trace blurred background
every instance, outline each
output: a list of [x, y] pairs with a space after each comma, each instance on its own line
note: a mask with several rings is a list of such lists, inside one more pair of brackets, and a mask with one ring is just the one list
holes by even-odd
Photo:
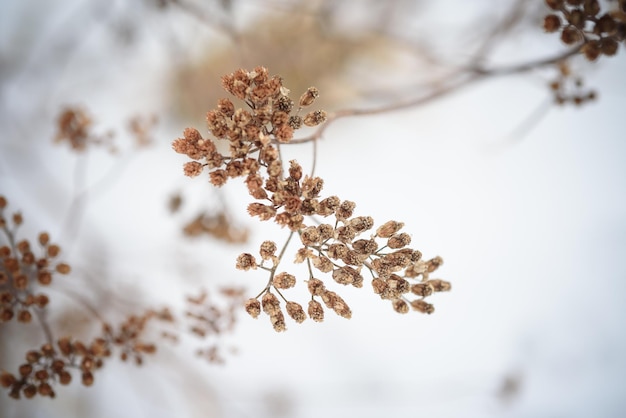
[[[12, 400], [3, 392], [0, 402], [1, 417], [111, 416], [130, 417], [341, 417], [419, 416], [440, 417], [618, 417], [626, 415], [626, 267], [623, 260], [626, 249], [626, 176], [623, 113], [626, 102], [626, 60], [622, 44], [616, 56], [591, 63], [578, 56], [569, 62], [573, 91], [595, 91], [598, 99], [582, 105], [556, 105], [549, 84], [561, 76], [555, 64], [516, 74], [486, 77], [411, 108], [373, 115], [341, 118], [329, 125], [317, 146], [316, 174], [325, 179], [324, 193], [357, 202], [357, 215], [371, 215], [379, 225], [390, 219], [404, 221], [413, 245], [429, 258], [439, 254], [445, 260], [436, 277], [452, 281], [452, 291], [432, 298], [436, 313], [399, 315], [368, 289], [336, 289], [353, 309], [351, 321], [328, 314], [324, 323], [287, 323], [288, 332], [276, 334], [265, 316], [255, 321], [242, 312], [232, 332], [214, 339], [225, 362], [217, 365], [193, 354], [199, 342], [182, 328], [179, 344], [163, 343], [141, 368], [112, 359], [96, 376], [94, 387], [58, 387], [56, 399]], [[321, 90], [316, 106], [329, 112], [341, 109], [370, 109], [425, 97], [468, 78], [475, 67], [501, 68], [557, 56], [567, 50], [556, 34], [545, 34], [541, 22], [548, 12], [542, 1], [356, 1], [252, 0], [3, 1], [0, 5], [0, 192], [26, 219], [20, 235], [33, 238], [44, 229], [63, 247], [63, 259], [74, 267], [70, 277], [57, 279], [49, 291], [52, 302], [50, 321], [58, 334], [94, 332], [94, 318], [77, 300], [86, 301], [105, 317], [113, 319], [146, 307], [166, 306], [184, 312], [186, 297], [206, 289], [219, 304], [219, 286], [244, 286], [248, 297], [257, 295], [267, 280], [263, 272], [240, 272], [233, 267], [240, 252], [256, 252], [262, 240], [284, 241], [287, 232], [272, 223], [259, 223], [247, 215], [248, 192], [238, 180], [216, 191], [205, 177], [184, 178], [181, 165], [187, 160], [171, 150], [171, 143], [189, 125], [206, 132], [204, 117], [221, 96], [220, 76], [259, 64], [280, 75], [295, 99], [311, 85]], [[85, 109], [104, 144], [78, 154], [65, 143], [54, 143], [58, 116], [69, 106]], [[0, 369], [14, 371], [28, 348], [42, 344], [41, 329], [0, 326]], [[307, 173], [314, 161], [312, 144], [283, 147], [285, 160], [296, 158]], [[212, 233], [227, 224], [227, 234]]]

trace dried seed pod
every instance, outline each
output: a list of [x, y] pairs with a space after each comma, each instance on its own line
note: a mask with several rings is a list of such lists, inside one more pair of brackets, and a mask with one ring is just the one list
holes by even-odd
[[405, 314], [409, 312], [409, 307], [407, 303], [403, 300], [399, 299], [397, 299], [392, 302], [393, 309], [397, 312], [400, 313]]
[[283, 313], [280, 310], [269, 316], [273, 327], [276, 332], [282, 332], [286, 330], [286, 326], [284, 317]]
[[275, 275], [272, 282], [275, 287], [281, 289], [286, 289], [294, 287], [296, 283], [296, 278], [291, 274], [284, 272]]
[[288, 315], [298, 323], [302, 323], [306, 318], [306, 315], [301, 305], [295, 302], [287, 302], [286, 307], [286, 308]]
[[236, 263], [236, 268], [240, 270], [246, 270], [255, 269], [257, 268], [257, 264], [256, 260], [254, 256], [248, 253], [242, 253], [242, 254], [238, 256]]
[[265, 313], [269, 315], [274, 315], [278, 312], [280, 312], [280, 303], [277, 297], [272, 293], [268, 291], [263, 295], [262, 300], [262, 308]]
[[322, 322], [324, 318], [324, 311], [322, 306], [319, 302], [315, 300], [310, 300], [308, 306], [308, 314], [311, 319], [317, 322]]
[[422, 300], [415, 300], [411, 302], [411, 304], [412, 308], [420, 312], [428, 314], [432, 314], [434, 311], [434, 306]]
[[321, 280], [313, 278], [310, 278], [307, 282], [309, 292], [310, 292], [312, 296], [320, 296], [324, 293], [325, 289], [324, 283]]
[[299, 101], [299, 105], [302, 107], [306, 107], [312, 104], [319, 95], [319, 90], [315, 87], [309, 87], [306, 92], [302, 94]]

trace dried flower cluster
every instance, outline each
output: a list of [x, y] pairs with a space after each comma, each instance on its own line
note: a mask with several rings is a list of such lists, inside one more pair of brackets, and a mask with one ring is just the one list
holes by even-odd
[[0, 226], [2, 241], [6, 241], [6, 245], [0, 245], [0, 325], [15, 319], [20, 323], [29, 323], [36, 317], [48, 341], [39, 348], [26, 353], [25, 362], [19, 366], [16, 374], [5, 371], [0, 372], [0, 386], [7, 389], [12, 398], [43, 396], [55, 397], [53, 386], [57, 383], [67, 386], [72, 380], [72, 370], [79, 371], [84, 386], [91, 386], [94, 381], [93, 373], [103, 365], [104, 360], [117, 350], [122, 361], [131, 358], [138, 364], [142, 364], [144, 355], [154, 353], [156, 349], [155, 344], [143, 342], [146, 325], [150, 320], [173, 321], [172, 317], [168, 310], [157, 311], [149, 310], [138, 316], [130, 316], [117, 328], [105, 323], [100, 335], [87, 344], [73, 337], [64, 337], [54, 341], [51, 329], [44, 316], [50, 304], [49, 296], [39, 290], [50, 285], [55, 274], [70, 274], [70, 265], [56, 260], [62, 249], [50, 241], [49, 233], [41, 232], [35, 245], [28, 240], [16, 240], [16, 233], [23, 220], [22, 214], [15, 212], [9, 220], [6, 213], [8, 202], [4, 196], [0, 196]]
[[568, 45], [582, 44], [581, 51], [589, 61], [595, 60], [601, 55], [612, 56], [616, 54], [620, 43], [626, 41], [626, 1], [619, 0], [617, 9], [607, 13], [602, 13], [599, 0], [546, 0], [547, 6], [555, 12], [544, 17], [544, 29], [548, 32], [560, 32], [562, 41]]
[[0, 228], [8, 245], [0, 245], [0, 323], [16, 320], [25, 323], [31, 322], [33, 316], [46, 307], [49, 302], [48, 295], [39, 291], [40, 287], [50, 285], [56, 274], [67, 275], [71, 269], [67, 263], [55, 261], [62, 250], [59, 246], [50, 242], [49, 233], [41, 232], [38, 237], [38, 242], [34, 245], [27, 239], [16, 241], [16, 231], [23, 221], [22, 215], [18, 212], [14, 213], [9, 221], [5, 213], [8, 202], [5, 197], [0, 196]]
[[550, 88], [554, 96], [554, 102], [559, 105], [572, 104], [579, 106], [596, 99], [598, 93], [585, 87], [582, 78], [574, 76], [567, 62], [564, 61], [559, 63], [557, 78], [550, 82]]
[[[227, 300], [226, 305], [218, 303], [210, 297], [207, 291], [202, 291], [198, 297], [188, 297], [187, 301], [189, 305], [185, 313], [187, 318], [191, 323], [190, 328], [191, 333], [200, 338], [205, 339], [212, 337], [214, 338], [233, 331], [236, 322], [237, 312], [243, 301], [244, 289], [228, 287], [220, 289], [219, 293], [222, 301]], [[209, 345], [196, 351], [197, 355], [207, 360], [211, 363], [223, 363], [224, 359], [217, 341], [211, 341]]]
[[[82, 107], [68, 107], [62, 111], [57, 120], [57, 132], [55, 136], [55, 142], [60, 143], [67, 142], [74, 151], [81, 152], [85, 151], [90, 146], [106, 146], [110, 152], [115, 154], [118, 150], [114, 140], [115, 134], [112, 130], [103, 134], [97, 134], [94, 130], [94, 121]], [[152, 136], [152, 132], [158, 121], [156, 117], [134, 116], [128, 121], [127, 126], [128, 134], [134, 139], [135, 145], [139, 148], [149, 146], [153, 141]]]
[[197, 215], [183, 227], [183, 233], [189, 237], [196, 237], [202, 235], [207, 235], [219, 240], [229, 243], [245, 243], [248, 239], [249, 232], [245, 227], [236, 225], [232, 220], [228, 213], [224, 211], [219, 211], [216, 213], [206, 211], [202, 211]]
[[54, 343], [43, 344], [39, 349], [28, 351], [25, 356], [25, 362], [18, 367], [18, 373], [14, 374], [4, 371], [0, 372], [0, 386], [9, 390], [9, 395], [18, 400], [22, 395], [26, 398], [32, 398], [36, 395], [54, 398], [56, 394], [53, 388], [54, 384], [69, 385], [73, 379], [73, 372], [79, 373], [81, 383], [85, 386], [91, 386], [94, 382], [94, 372], [102, 367], [106, 359], [112, 356], [113, 350], [117, 349], [122, 360], [133, 358], [137, 365], [142, 365], [144, 354], [153, 354], [156, 350], [156, 346], [151, 343], [147, 343], [142, 340], [142, 336], [148, 321], [152, 319], [171, 321], [172, 317], [166, 309], [160, 312], [150, 310], [139, 316], [130, 316], [116, 330], [109, 324], [103, 325], [102, 334], [87, 344], [79, 340], [68, 337], [61, 338]]
[[113, 136], [111, 133], [104, 135], [99, 135], [93, 132], [93, 120], [84, 109], [77, 107], [67, 107], [60, 115], [57, 122], [57, 133], [55, 137], [55, 142], [61, 143], [66, 141], [74, 151], [80, 152], [86, 150], [89, 145], [103, 145], [108, 147], [109, 151], [113, 153], [116, 149], [113, 143]]
[[[286, 168], [280, 156], [280, 146], [291, 142], [294, 132], [303, 125], [314, 126], [326, 120], [324, 111], [312, 111], [302, 118], [299, 114], [303, 108], [312, 105], [319, 93], [311, 86], [300, 98], [296, 108], [279, 76], [270, 77], [266, 68], [258, 67], [251, 71], [239, 70], [222, 78], [223, 87], [236, 98], [243, 100], [250, 110], [236, 109], [229, 99], [219, 99], [217, 109], [207, 112], [208, 129], [216, 139], [229, 141], [230, 155], [222, 155], [212, 139], [203, 137], [197, 129], [187, 128], [182, 137], [173, 142], [174, 150], [194, 160], [183, 165], [185, 174], [194, 177], [208, 167], [211, 184], [221, 187], [229, 178], [244, 177], [249, 194], [258, 201], [248, 205], [249, 214], [262, 220], [272, 220], [291, 231], [287, 242], [277, 255], [278, 247], [274, 241], [264, 241], [260, 248], [260, 262], [251, 254], [242, 254], [237, 259], [236, 268], [243, 270], [262, 268], [270, 272], [268, 283], [258, 296], [247, 301], [244, 309], [255, 318], [262, 312], [268, 315], [275, 330], [286, 330], [285, 319], [278, 295], [284, 300], [287, 315], [299, 324], [308, 317], [320, 323], [324, 317], [324, 306], [342, 317], [350, 318], [352, 313], [347, 303], [336, 293], [328, 289], [318, 275], [328, 273], [337, 284], [362, 287], [364, 279], [361, 273], [364, 268], [370, 272], [372, 289], [383, 299], [390, 300], [396, 312], [405, 313], [411, 308], [426, 313], [433, 313], [434, 307], [423, 299], [435, 292], [449, 290], [450, 284], [438, 279], [432, 280], [428, 277], [443, 261], [438, 257], [424, 262], [419, 251], [409, 248], [410, 236], [400, 230], [404, 224], [394, 221], [386, 222], [372, 234], [363, 236], [374, 227], [374, 220], [368, 216], [353, 216], [356, 203], [333, 196], [322, 198], [323, 178], [304, 175], [302, 167], [293, 159]], [[304, 246], [298, 250], [295, 263], [307, 263], [309, 274], [305, 281], [311, 295], [306, 312], [301, 304], [286, 299], [281, 291], [295, 287], [299, 280], [292, 274], [278, 270], [288, 243], [296, 232]], [[319, 223], [316, 217], [332, 217], [332, 223]]]

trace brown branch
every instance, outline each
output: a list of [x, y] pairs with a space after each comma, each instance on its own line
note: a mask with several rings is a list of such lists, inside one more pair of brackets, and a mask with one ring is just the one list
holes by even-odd
[[416, 98], [398, 102], [371, 109], [345, 109], [329, 113], [326, 122], [318, 127], [314, 133], [309, 136], [293, 140], [289, 143], [296, 144], [306, 143], [321, 138], [324, 132], [335, 120], [346, 117], [374, 115], [412, 108], [434, 101], [467, 86], [491, 77], [504, 76], [522, 73], [557, 63], [573, 56], [580, 52], [582, 44], [557, 55], [510, 66], [490, 68], [472, 67], [460, 72], [456, 78], [445, 85]]

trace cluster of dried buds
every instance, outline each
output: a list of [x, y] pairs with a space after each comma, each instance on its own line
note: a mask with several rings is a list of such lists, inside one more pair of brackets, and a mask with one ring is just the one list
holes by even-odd
[[80, 378], [83, 385], [90, 386], [94, 383], [94, 372], [102, 367], [106, 359], [112, 356], [113, 348], [118, 348], [121, 360], [126, 360], [132, 356], [138, 365], [142, 364], [144, 355], [153, 353], [157, 350], [154, 344], [143, 342], [140, 338], [147, 322], [151, 319], [172, 320], [167, 310], [161, 312], [149, 311], [140, 316], [130, 316], [117, 330], [107, 324], [104, 325], [102, 335], [93, 339], [91, 343], [86, 344], [78, 340], [67, 337], [60, 338], [55, 344], [47, 343], [43, 345], [39, 349], [28, 351], [25, 356], [25, 362], [18, 367], [18, 373], [14, 374], [4, 371], [0, 372], [0, 386], [9, 390], [9, 395], [18, 400], [22, 395], [29, 399], [37, 395], [55, 398], [54, 384], [68, 385], [73, 381], [72, 372], [80, 373]]
[[6, 240], [6, 245], [0, 245], [0, 323], [16, 319], [20, 322], [27, 323], [31, 321], [36, 310], [42, 310], [48, 305], [49, 299], [46, 294], [38, 292], [37, 287], [50, 285], [55, 274], [69, 274], [70, 266], [63, 262], [55, 261], [61, 251], [59, 246], [50, 242], [49, 234], [44, 232], [39, 234], [37, 245], [32, 245], [28, 239], [16, 241], [16, 231], [23, 222], [23, 217], [19, 212], [12, 214], [11, 220], [7, 219], [5, 212], [7, 201], [5, 197], [0, 196], [0, 228]]
[[188, 306], [185, 315], [190, 322], [190, 332], [201, 339], [211, 339], [206, 346], [195, 351], [197, 355], [205, 359], [211, 363], [223, 363], [224, 360], [218, 338], [233, 331], [236, 321], [238, 312], [244, 299], [244, 290], [240, 288], [224, 287], [219, 290], [220, 298], [221, 303], [217, 303], [213, 298], [209, 297], [209, 293], [204, 290], [196, 297], [187, 297]]
[[[386, 222], [367, 238], [360, 237], [374, 226], [373, 218], [366, 216], [352, 216], [355, 203], [343, 200], [334, 210], [335, 224], [322, 224], [315, 226], [307, 226], [297, 231], [303, 246], [296, 253], [295, 263], [307, 263], [309, 274], [306, 284], [311, 297], [307, 311], [308, 317], [320, 323], [324, 318], [324, 305], [338, 315], [349, 319], [352, 314], [348, 304], [335, 292], [327, 289], [325, 283], [320, 278], [322, 274], [329, 274], [336, 283], [361, 288], [364, 282], [363, 270], [369, 271], [373, 291], [382, 299], [391, 301], [393, 309], [400, 313], [408, 313], [410, 309], [429, 314], [434, 313], [434, 306], [423, 299], [435, 293], [452, 289], [449, 282], [428, 277], [443, 263], [439, 256], [428, 260], [422, 260], [420, 252], [408, 247], [411, 240], [408, 234], [400, 231], [403, 226], [402, 222], [392, 221]], [[245, 253], [238, 257], [236, 267], [243, 270], [261, 268], [270, 271], [270, 277], [265, 289], [255, 298], [250, 298], [245, 305], [246, 311], [253, 317], [258, 317], [262, 311], [268, 315], [275, 330], [282, 331], [286, 329], [284, 317], [280, 305], [280, 301], [273, 291], [285, 301], [287, 314], [299, 324], [307, 318], [302, 306], [296, 302], [287, 300], [283, 294], [285, 290], [295, 287], [298, 281], [295, 276], [286, 272], [277, 272], [283, 254], [276, 255], [277, 245], [272, 241], [264, 241], [260, 248], [260, 263], [253, 254]]]
[[[239, 70], [222, 78], [222, 84], [227, 91], [245, 103], [250, 110], [236, 109], [230, 99], [220, 99], [217, 109], [207, 112], [208, 129], [216, 139], [229, 141], [230, 154], [224, 156], [211, 138], [203, 138], [197, 129], [187, 128], [182, 137], [173, 142], [174, 150], [194, 160], [183, 165], [185, 174], [194, 177], [208, 167], [211, 184], [221, 187], [229, 178], [244, 177], [249, 194], [257, 201], [248, 205], [249, 214], [262, 220], [273, 220], [279, 225], [290, 229], [289, 239], [278, 255], [276, 242], [264, 241], [260, 247], [261, 262], [248, 252], [237, 257], [236, 268], [244, 270], [260, 268], [270, 271], [269, 281], [257, 297], [249, 299], [245, 306], [248, 313], [256, 318], [262, 311], [268, 315], [275, 330], [285, 330], [285, 320], [277, 294], [285, 301], [287, 314], [299, 324], [308, 316], [300, 304], [286, 299], [280, 291], [296, 286], [297, 281], [294, 275], [277, 271], [292, 236], [297, 233], [303, 245], [297, 253], [296, 263], [307, 262], [309, 273], [306, 283], [311, 295], [307, 311], [309, 317], [318, 322], [324, 319], [323, 304], [342, 317], [351, 318], [351, 309], [337, 293], [327, 289], [323, 281], [313, 273], [314, 269], [322, 273], [330, 273], [336, 283], [362, 288], [364, 279], [361, 273], [363, 267], [371, 272], [373, 290], [383, 299], [390, 300], [396, 312], [407, 313], [411, 307], [420, 312], [433, 313], [434, 307], [423, 299], [435, 292], [449, 290], [451, 284], [438, 279], [432, 280], [428, 277], [443, 261], [438, 257], [424, 262], [419, 251], [408, 248], [411, 236], [400, 231], [402, 222], [388, 221], [367, 238], [359, 238], [374, 227], [373, 218], [366, 216], [353, 216], [355, 204], [336, 196], [320, 197], [324, 182], [320, 177], [303, 175], [302, 167], [293, 159], [286, 168], [280, 156], [280, 146], [291, 141], [295, 130], [303, 125], [314, 126], [323, 122], [327, 115], [322, 111], [311, 111], [303, 117], [299, 115], [303, 108], [310, 106], [318, 95], [318, 90], [311, 86], [301, 97], [296, 108], [279, 76], [270, 77], [266, 68], [258, 67], [251, 71]], [[326, 218], [334, 215], [334, 223], [320, 223], [316, 217]], [[408, 300], [410, 294], [419, 298]]]
[[589, 61], [595, 60], [601, 55], [612, 56], [616, 54], [620, 43], [626, 41], [626, 1], [619, 0], [617, 9], [606, 13], [601, 13], [601, 8], [598, 0], [546, 0], [547, 6], [555, 12], [544, 17], [544, 29], [548, 32], [560, 32], [562, 41], [568, 45], [582, 44], [581, 51]]
[[556, 78], [550, 82], [550, 89], [554, 97], [554, 102], [559, 105], [572, 104], [579, 106], [596, 99], [597, 95], [596, 91], [585, 87], [583, 79], [574, 75], [570, 67], [566, 61], [561, 61], [558, 66], [558, 72]]

